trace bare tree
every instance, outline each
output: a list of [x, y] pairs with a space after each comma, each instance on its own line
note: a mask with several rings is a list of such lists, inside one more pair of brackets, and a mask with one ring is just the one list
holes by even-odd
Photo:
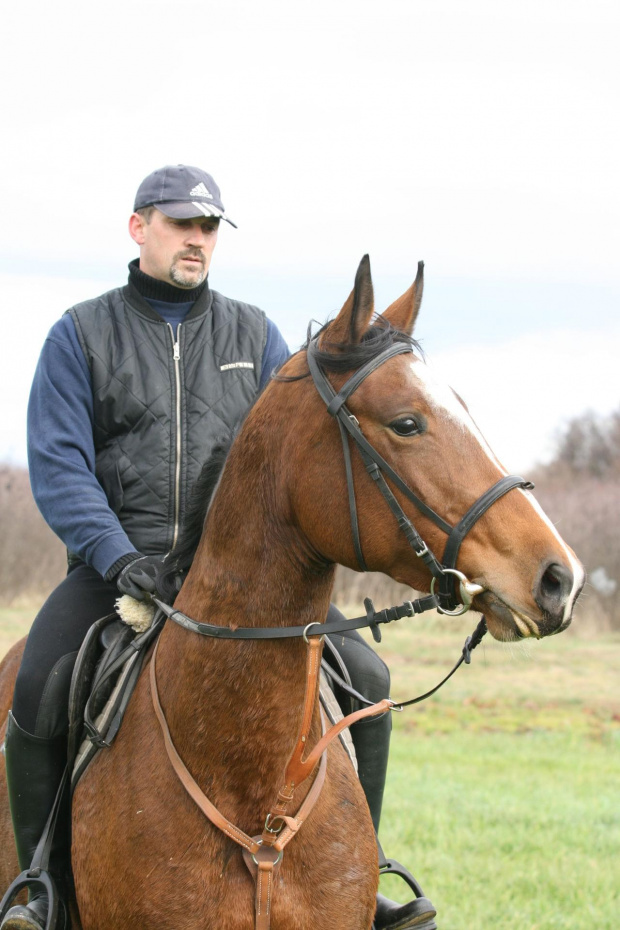
[[66, 554], [62, 544], [45, 523], [38, 510], [32, 496], [27, 469], [0, 464], [0, 525], [2, 529], [0, 536], [0, 603], [4, 605], [19, 603], [32, 603], [45, 597], [62, 578], [66, 571]]

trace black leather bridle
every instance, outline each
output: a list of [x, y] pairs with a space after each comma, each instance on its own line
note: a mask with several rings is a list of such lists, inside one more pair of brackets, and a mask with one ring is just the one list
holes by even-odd
[[[402, 342], [394, 343], [364, 365], [349, 378], [337, 393], [330, 384], [318, 360], [318, 335], [309, 342], [307, 355], [311, 376], [319, 394], [327, 406], [327, 411], [338, 423], [342, 441], [354, 549], [360, 570], [368, 571], [361, 544], [351, 460], [349, 437], [353, 440], [369, 474], [379, 489], [416, 555], [425, 563], [432, 575], [431, 595], [437, 603], [428, 605], [446, 614], [459, 615], [468, 610], [475, 595], [482, 592], [481, 586], [470, 583], [463, 573], [456, 570], [456, 562], [461, 544], [466, 535], [491, 505], [513, 488], [533, 489], [533, 484], [519, 476], [505, 476], [479, 497], [455, 526], [449, 524], [413, 492], [363, 435], [357, 419], [347, 408], [346, 402], [363, 381], [388, 360], [396, 355], [413, 352], [412, 345]], [[407, 516], [386, 482], [384, 475], [414, 504], [419, 511], [434, 522], [448, 537], [441, 563], [428, 547]], [[435, 596], [435, 585], [438, 580], [438, 592]], [[458, 580], [459, 592], [457, 597], [456, 584]]]
[[[308, 346], [307, 357], [311, 375], [318, 392], [326, 404], [328, 413], [337, 420], [342, 438], [354, 548], [361, 570], [367, 571], [360, 539], [349, 443], [349, 436], [355, 442], [367, 470], [381, 492], [416, 555], [427, 565], [432, 576], [431, 594], [376, 612], [370, 597], [364, 600], [366, 615], [354, 618], [343, 618], [329, 624], [313, 622], [303, 626], [257, 627], [231, 627], [197, 621], [156, 597], [151, 599], [161, 612], [155, 622], [161, 622], [162, 614], [190, 632], [215, 639], [272, 640], [302, 637], [308, 643], [308, 637], [330, 635], [368, 627], [377, 643], [381, 638], [380, 626], [433, 609], [446, 614], [459, 615], [470, 609], [474, 597], [485, 589], [469, 581], [455, 566], [462, 540], [477, 521], [493, 503], [513, 488], [533, 489], [533, 484], [518, 476], [504, 476], [478, 498], [456, 525], [452, 526], [417, 496], [365, 438], [354, 415], [346, 408], [346, 401], [365, 379], [391, 357], [404, 353], [413, 353], [412, 345], [402, 342], [392, 344], [354, 373], [336, 394], [317, 360], [318, 346], [316, 336]], [[384, 474], [422, 513], [433, 521], [448, 536], [442, 563], [431, 551], [406, 515], [386, 482]], [[392, 709], [400, 709], [428, 698], [450, 679], [463, 662], [469, 664], [472, 651], [478, 646], [486, 632], [486, 622], [483, 616], [472, 635], [467, 637], [458, 662], [438, 685], [423, 695], [393, 705]], [[338, 685], [364, 704], [372, 703], [336, 675]], [[456, 592], [456, 580], [459, 585], [459, 601]], [[439, 579], [439, 592], [434, 590]]]
[[[413, 353], [412, 345], [402, 342], [394, 343], [356, 371], [336, 394], [317, 360], [318, 346], [316, 337], [309, 342], [307, 357], [311, 375], [318, 392], [326, 404], [328, 412], [337, 420], [342, 438], [354, 548], [361, 570], [367, 571], [360, 539], [349, 443], [349, 436], [355, 442], [367, 470], [381, 492], [416, 555], [427, 565], [432, 576], [431, 594], [376, 612], [370, 598], [365, 599], [366, 614], [362, 617], [340, 619], [325, 627], [320, 623], [311, 623], [305, 626], [263, 627], [228, 627], [197, 621], [154, 596], [152, 600], [164, 615], [189, 631], [217, 639], [279, 639], [338, 633], [368, 627], [377, 641], [381, 638], [380, 625], [435, 609], [445, 614], [460, 615], [470, 609], [474, 597], [485, 589], [469, 581], [455, 566], [461, 542], [469, 531], [492, 504], [513, 488], [533, 489], [533, 484], [518, 476], [505, 476], [479, 497], [455, 526], [450, 525], [412, 491], [363, 435], [357, 420], [346, 407], [346, 401], [365, 379], [390, 358], [403, 353]], [[432, 520], [448, 537], [442, 563], [431, 551], [408, 518], [385, 480], [384, 474], [421, 512]], [[474, 636], [467, 641], [460, 661], [469, 662], [469, 652], [478, 644], [486, 628], [483, 617]], [[434, 591], [437, 580], [439, 584], [438, 593]], [[460, 585], [457, 600], [456, 581]]]

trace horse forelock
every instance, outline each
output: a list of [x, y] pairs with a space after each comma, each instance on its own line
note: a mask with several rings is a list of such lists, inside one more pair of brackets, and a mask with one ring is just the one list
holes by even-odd
[[[320, 347], [315, 350], [315, 356], [319, 364], [327, 371], [338, 373], [354, 371], [371, 361], [392, 345], [402, 343], [409, 345], [420, 358], [424, 357], [422, 347], [413, 337], [397, 329], [382, 316], [377, 316], [372, 324], [366, 331], [359, 342], [353, 343], [334, 342], [329, 340], [329, 323], [324, 325], [318, 333], [319, 338], [318, 343]], [[303, 348], [307, 351], [311, 336], [309, 331], [308, 338]]]

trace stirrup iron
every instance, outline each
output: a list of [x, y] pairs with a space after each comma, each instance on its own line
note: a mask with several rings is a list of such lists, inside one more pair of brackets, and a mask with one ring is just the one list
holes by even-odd
[[48, 906], [45, 930], [57, 930], [59, 915], [65, 911], [60, 904], [60, 898], [54, 880], [49, 872], [43, 869], [32, 869], [24, 871], [12, 882], [0, 903], [0, 926], [1, 926], [14, 900], [21, 890], [38, 884], [42, 886], [48, 898]]

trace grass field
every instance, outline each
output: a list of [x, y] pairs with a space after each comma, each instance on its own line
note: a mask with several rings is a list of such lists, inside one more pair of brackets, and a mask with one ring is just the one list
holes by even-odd
[[[588, 639], [566, 634], [545, 641], [506, 646], [485, 638], [468, 667], [463, 667], [437, 696], [394, 717], [395, 730], [382, 833], [386, 854], [407, 863], [437, 907], [439, 930], [619, 930], [620, 919], [620, 635]], [[393, 697], [402, 699], [429, 689], [449, 670], [474, 619], [462, 618], [455, 621], [410, 621], [408, 626], [387, 629], [379, 650], [392, 669]], [[400, 896], [397, 880], [392, 878], [386, 892]]]
[[[506, 647], [486, 638], [468, 667], [463, 667], [436, 697], [394, 716], [395, 730], [382, 833], [386, 855], [399, 859], [414, 872], [437, 907], [439, 930], [620, 930], [620, 634], [586, 638], [570, 633], [544, 641]], [[466, 634], [476, 625], [474, 617], [452, 620], [409, 620], [385, 629], [383, 643], [377, 648], [392, 669], [393, 697], [404, 700], [435, 685], [457, 659]], [[29, 627], [32, 610], [0, 610], [0, 654]], [[405, 901], [404, 886], [395, 878], [383, 881], [381, 890]]]

